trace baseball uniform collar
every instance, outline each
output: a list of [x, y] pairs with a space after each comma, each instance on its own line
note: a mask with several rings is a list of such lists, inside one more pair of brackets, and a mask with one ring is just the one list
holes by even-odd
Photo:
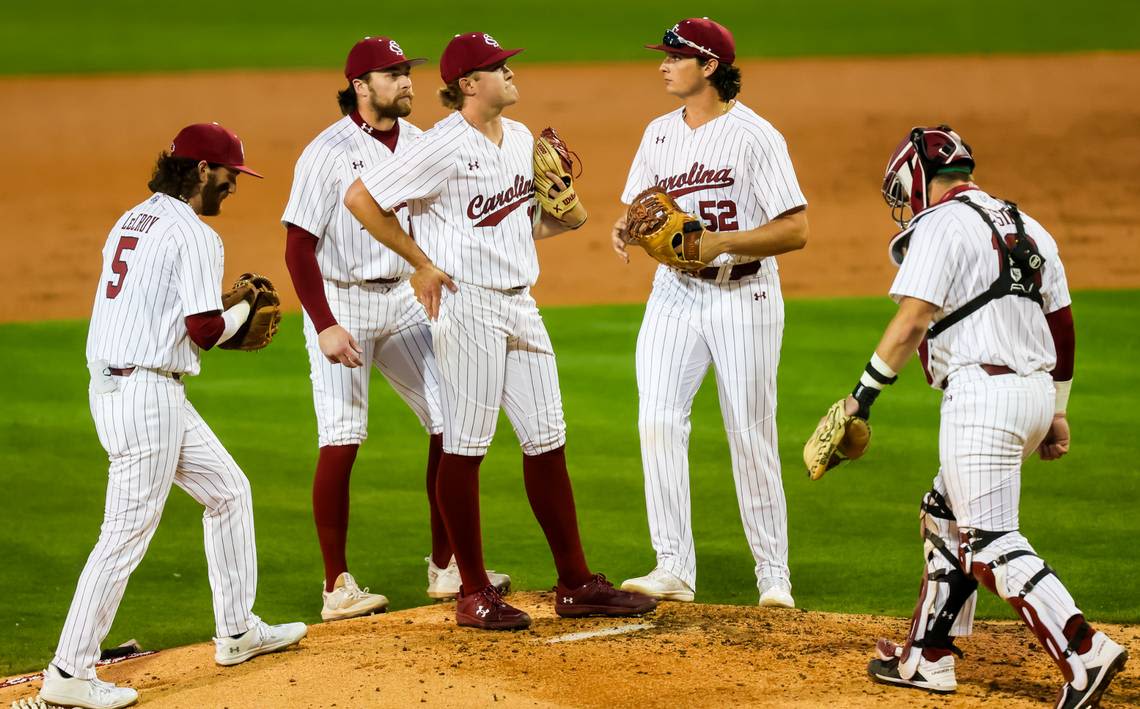
[[365, 121], [357, 110], [353, 110], [349, 115], [350, 120], [361, 129], [362, 132], [372, 137], [381, 143], [394, 142], [392, 139], [399, 136], [400, 122], [398, 118], [392, 128], [386, 131], [382, 131], [375, 128]]

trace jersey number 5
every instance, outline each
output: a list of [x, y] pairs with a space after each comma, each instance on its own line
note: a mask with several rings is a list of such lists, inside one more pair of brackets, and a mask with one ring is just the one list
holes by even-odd
[[700, 216], [710, 231], [733, 231], [738, 230], [737, 209], [735, 202], [727, 200], [719, 201], [701, 201], [698, 204]]
[[138, 243], [138, 237], [122, 236], [118, 244], [112, 264], [112, 271], [116, 274], [117, 278], [112, 281], [108, 281], [106, 287], [106, 298], [111, 299], [116, 298], [123, 286], [128, 269], [128, 265], [122, 258], [124, 252], [135, 249]]

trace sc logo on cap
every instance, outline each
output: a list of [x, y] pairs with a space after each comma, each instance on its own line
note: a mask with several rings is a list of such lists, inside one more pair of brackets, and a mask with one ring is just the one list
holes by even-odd
[[389, 40], [388, 46], [390, 51], [395, 54], [400, 55], [404, 54], [402, 49], [398, 43], [393, 40]]
[[484, 42], [488, 45], [497, 48], [501, 48], [500, 45], [494, 38], [487, 34], [484, 34], [483, 37]]

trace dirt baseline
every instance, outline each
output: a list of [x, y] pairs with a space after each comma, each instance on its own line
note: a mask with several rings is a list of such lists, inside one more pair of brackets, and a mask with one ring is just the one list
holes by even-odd
[[[874, 707], [888, 705], [956, 707], [1039, 707], [1053, 700], [1060, 685], [1060, 673], [1019, 623], [982, 622], [962, 645], [967, 657], [957, 664], [958, 693], [947, 697], [873, 684], [864, 672], [876, 636], [903, 638], [907, 620], [742, 607], [668, 603], [646, 618], [565, 620], [555, 618], [551, 593], [524, 593], [510, 598], [534, 617], [533, 629], [518, 634], [457, 628], [452, 603], [312, 627], [300, 648], [259, 658], [230, 669], [215, 666], [210, 643], [178, 648], [101, 669], [102, 678], [136, 687], [146, 707], [317, 707], [410, 706], [581, 707], [638, 706]], [[1140, 705], [1140, 682], [1129, 668], [1115, 679], [1102, 705], [1107, 708]], [[1140, 632], [1130, 627], [1102, 626], [1135, 655], [1140, 648]], [[0, 706], [34, 695], [38, 682], [0, 691]]]
[[[779, 259], [787, 295], [884, 295], [894, 272], [885, 251], [893, 226], [878, 191], [888, 153], [911, 125], [949, 122], [973, 144], [979, 162], [978, 179], [994, 193], [1015, 200], [1057, 236], [1073, 288], [1140, 287], [1140, 250], [1134, 244], [1140, 222], [1140, 131], [1140, 54], [1092, 54], [1063, 56], [784, 60], [743, 62], [743, 101], [783, 131], [810, 207], [811, 235], [806, 250]], [[216, 120], [240, 133], [250, 161], [267, 179], [242, 178], [238, 194], [211, 223], [225, 239], [227, 280], [248, 269], [265, 273], [282, 285], [288, 307], [297, 307], [283, 262], [283, 230], [278, 222], [289, 192], [294, 162], [304, 146], [338, 116], [333, 97], [343, 80], [333, 72], [227, 72], [172, 75], [0, 78], [4, 154], [12, 168], [0, 176], [0, 199], [15, 263], [8, 273], [11, 290], [23, 296], [0, 302], [0, 321], [88, 316], [106, 232], [122, 212], [142, 199], [154, 158], [180, 127], [190, 122]], [[623, 267], [608, 248], [609, 228], [621, 210], [618, 200], [632, 156], [648, 120], [677, 106], [663, 91], [653, 63], [616, 65], [518, 66], [521, 101], [507, 113], [536, 130], [555, 124], [586, 163], [579, 188], [592, 216], [582, 231], [539, 244], [543, 272], [535, 292], [540, 305], [641, 301], [647, 294], [653, 264], [639, 253]], [[418, 94], [411, 120], [426, 128], [445, 114], [434, 95], [439, 80], [433, 65], [413, 72]]]

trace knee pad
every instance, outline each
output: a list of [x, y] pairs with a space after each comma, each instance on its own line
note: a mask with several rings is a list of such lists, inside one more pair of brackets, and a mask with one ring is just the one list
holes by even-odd
[[999, 532], [965, 529], [961, 531], [960, 556], [970, 559], [972, 575], [990, 590], [1011, 605], [1061, 670], [1068, 682], [1079, 688], [1087, 682], [1085, 668], [1076, 655], [1074, 646], [1065, 638], [1064, 627], [1067, 620], [1080, 612], [1066, 588], [1048, 564], [1038, 556], [1025, 538], [1017, 531]]
[[961, 654], [953, 644], [952, 636], [969, 635], [976, 599], [977, 581], [962, 569], [952, 546], [957, 533], [956, 520], [945, 499], [934, 489], [924, 495], [920, 509], [920, 525], [923, 537], [925, 564], [920, 592], [899, 666], [901, 676], [908, 678], [916, 672], [922, 648], [943, 648]]

